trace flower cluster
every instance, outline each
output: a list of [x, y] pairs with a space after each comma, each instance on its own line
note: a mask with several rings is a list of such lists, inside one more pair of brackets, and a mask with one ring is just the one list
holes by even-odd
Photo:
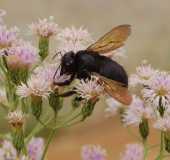
[[19, 155], [19, 157], [16, 150], [10, 141], [6, 140], [4, 140], [0, 149], [0, 159], [3, 160], [17, 160], [15, 159], [24, 160], [40, 160], [42, 156], [42, 154], [44, 147], [44, 140], [41, 138], [32, 138], [28, 144], [27, 146], [28, 150], [28, 156], [23, 155]]

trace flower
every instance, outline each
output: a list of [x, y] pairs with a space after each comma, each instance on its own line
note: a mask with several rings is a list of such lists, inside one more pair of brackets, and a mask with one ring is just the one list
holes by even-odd
[[15, 149], [10, 141], [4, 140], [2, 144], [2, 147], [0, 149], [0, 159], [3, 160], [16, 160], [17, 158], [17, 153]]
[[59, 24], [56, 24], [53, 20], [55, 19], [51, 16], [47, 19], [48, 18], [40, 19], [39, 18], [38, 22], [32, 23], [29, 27], [33, 33], [41, 37], [43, 37], [48, 38], [57, 34], [59, 30], [58, 25]]
[[24, 113], [23, 115], [22, 111], [18, 110], [14, 110], [16, 111], [10, 112], [8, 113], [7, 118], [9, 123], [14, 127], [21, 127], [23, 125], [25, 118]]
[[14, 69], [21, 68], [25, 68], [23, 67], [27, 68], [30, 67], [37, 62], [39, 57], [38, 56], [37, 52], [39, 51], [28, 42], [21, 40], [17, 42], [13, 44], [11, 48], [8, 51], [7, 62], [8, 66], [14, 68]]
[[151, 107], [150, 106], [146, 106], [144, 102], [138, 97], [134, 95], [133, 98], [133, 100], [131, 104], [125, 112], [124, 111], [123, 117], [123, 121], [125, 125], [133, 125], [137, 126], [141, 123], [143, 118], [149, 119], [154, 117], [154, 113]]
[[121, 107], [123, 105], [114, 99], [110, 97], [111, 98], [107, 98], [106, 100], [107, 108], [105, 109], [106, 117], [110, 117], [115, 115]]
[[142, 145], [138, 144], [128, 144], [126, 145], [126, 149], [125, 151], [122, 155], [121, 160], [143, 160], [144, 158], [144, 149]]
[[152, 105], [157, 109], [157, 108], [162, 106], [163, 108], [167, 109], [169, 107], [170, 103], [170, 75], [165, 72], [159, 72], [158, 74], [153, 77], [152, 78], [148, 84], [148, 87], [143, 89], [142, 92], [144, 100]]
[[41, 79], [41, 77], [39, 77], [32, 75], [34, 76], [31, 76], [27, 83], [27, 84], [22, 83], [22, 84], [17, 87], [17, 96], [18, 94], [21, 98], [25, 98], [29, 96], [35, 96], [42, 97], [46, 98], [49, 94], [51, 90], [50, 85], [48, 81], [45, 80], [47, 79]]
[[82, 148], [81, 154], [82, 160], [106, 160], [107, 155], [106, 150], [99, 145], [84, 145]]
[[153, 127], [154, 125], [154, 129], [155, 128], [162, 131], [169, 131], [170, 129], [170, 119], [169, 115], [165, 115], [167, 116], [161, 117], [159, 116], [154, 123]]
[[6, 15], [6, 11], [2, 9], [0, 9], [0, 25], [4, 24], [3, 23], [3, 21], [2, 17]]
[[16, 148], [15, 150], [13, 145], [10, 141], [4, 140], [0, 149], [0, 159], [3, 160], [41, 160], [43, 151], [44, 149], [44, 140], [41, 138], [32, 138], [29, 142], [27, 146], [28, 154], [27, 156], [21, 154], [18, 159]]
[[2, 17], [6, 15], [6, 11], [2, 9], [0, 9], [0, 17]]
[[76, 92], [81, 98], [89, 100], [90, 99], [92, 99], [100, 96], [100, 95], [103, 91], [103, 89], [101, 85], [99, 85], [97, 81], [98, 81], [98, 78], [94, 76], [92, 76], [90, 80], [86, 79], [87, 80], [80, 80], [78, 84], [75, 85], [75, 90]]
[[60, 42], [59, 49], [62, 53], [65, 53], [70, 51], [74, 51], [76, 53], [77, 51], [86, 49], [87, 45], [92, 42], [92, 40], [91, 36], [87, 30], [82, 27], [81, 27], [77, 29], [73, 26], [70, 28], [66, 28], [61, 31], [56, 38]]
[[41, 138], [32, 138], [28, 144], [27, 147], [29, 156], [31, 160], [41, 160], [44, 149], [44, 140]]
[[0, 55], [4, 55], [5, 52], [4, 51], [8, 50], [8, 47], [9, 49], [12, 45], [14, 41], [15, 42], [17, 38], [17, 35], [18, 29], [15, 27], [8, 29], [7, 28], [5, 25], [0, 25]]
[[139, 65], [136, 69], [136, 73], [131, 75], [129, 79], [129, 82], [130, 86], [134, 87], [138, 85], [147, 85], [151, 78], [156, 75], [158, 71], [153, 69], [150, 64], [147, 63], [147, 61], [143, 61], [141, 65]]
[[[69, 79], [70, 79], [70, 75], [64, 75], [66, 74], [60, 75], [61, 66], [60, 68], [59, 64], [55, 63], [57, 64], [51, 64], [47, 63], [45, 64], [44, 65], [37, 68], [36, 67], [35, 73], [37, 76], [38, 77], [42, 77], [40, 78], [44, 79], [49, 82], [49, 84], [52, 88], [52, 90], [54, 86], [52, 86], [56, 83], [60, 83], [65, 81]], [[55, 88], [57, 87], [56, 85]]]
[[37, 67], [34, 71], [34, 72], [30, 78], [28, 79], [27, 84], [23, 83], [17, 87], [17, 95], [18, 95], [22, 98], [24, 98], [30, 96], [34, 96], [43, 97], [45, 98], [49, 96], [50, 92], [51, 92], [59, 86], [53, 84], [55, 83], [59, 83], [64, 81], [70, 78], [70, 76], [68, 75], [61, 75], [60, 77], [60, 69], [56, 72], [58, 65], [54, 64], [49, 64], [47, 63], [42, 66]]

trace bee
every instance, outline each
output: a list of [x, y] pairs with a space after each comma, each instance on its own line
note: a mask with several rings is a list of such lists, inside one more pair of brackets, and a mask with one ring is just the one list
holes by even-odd
[[[106, 56], [108, 52], [110, 52], [123, 46], [126, 40], [130, 34], [131, 33], [131, 29], [130, 25], [119, 25], [106, 34], [93, 44], [89, 46], [86, 50], [82, 50], [75, 53], [72, 51], [65, 53], [63, 57], [62, 55], [61, 62], [61, 68], [60, 75], [66, 74], [67, 75], [71, 75], [69, 79], [63, 82], [58, 82], [60, 83], [55, 82], [55, 74], [54, 77], [54, 84], [59, 86], [68, 85], [76, 78], [80, 79], [84, 79], [84, 80], [88, 78], [90, 79], [91, 75], [94, 74], [99, 78], [98, 83], [102, 84], [106, 93], [117, 100], [123, 104], [128, 105], [132, 102], [132, 98], [128, 90], [128, 76], [124, 68], [119, 64], [117, 62]], [[63, 96], [69, 95], [74, 93], [74, 91], [70, 91], [70, 93], [63, 94]]]

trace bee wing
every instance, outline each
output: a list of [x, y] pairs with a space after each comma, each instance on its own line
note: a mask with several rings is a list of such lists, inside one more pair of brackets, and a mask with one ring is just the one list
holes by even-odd
[[98, 77], [99, 77], [99, 81], [98, 82], [102, 85], [103, 85], [105, 92], [109, 94], [112, 97], [118, 101], [123, 104], [128, 105], [131, 103], [132, 99], [132, 97], [130, 93], [129, 92], [127, 87], [125, 87], [125, 85], [121, 83], [107, 78], [98, 74], [94, 74]]
[[103, 54], [103, 55], [108, 52], [111, 51], [115, 50], [115, 49], [119, 48], [124, 45], [124, 41], [127, 39], [130, 34], [131, 30], [131, 26], [129, 25], [121, 25], [119, 26], [118, 26], [112, 29], [111, 31], [107, 33], [96, 42], [88, 47], [87, 50], [90, 51], [98, 52], [99, 54]]

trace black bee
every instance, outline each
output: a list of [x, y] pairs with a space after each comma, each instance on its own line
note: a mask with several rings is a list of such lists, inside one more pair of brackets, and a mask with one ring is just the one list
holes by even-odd
[[66, 80], [65, 82], [57, 83], [55, 81], [55, 75], [54, 78], [54, 84], [62, 86], [63, 85], [68, 85], [75, 79], [73, 78], [84, 79], [90, 78], [91, 75], [94, 74], [99, 77], [99, 82], [103, 85], [106, 92], [107, 93], [111, 96], [116, 99], [120, 102], [127, 105], [131, 103], [131, 96], [128, 92], [128, 77], [126, 72], [124, 68], [119, 64], [110, 58], [104, 55], [109, 52], [119, 48], [124, 45], [124, 42], [130, 34], [131, 30], [129, 25], [121, 25], [114, 28], [109, 32], [102, 37], [95, 43], [90, 46], [85, 50], [79, 51], [75, 53], [72, 51], [64, 54], [64, 55], [61, 59], [61, 75], [65, 74], [70, 75], [70, 79]]

